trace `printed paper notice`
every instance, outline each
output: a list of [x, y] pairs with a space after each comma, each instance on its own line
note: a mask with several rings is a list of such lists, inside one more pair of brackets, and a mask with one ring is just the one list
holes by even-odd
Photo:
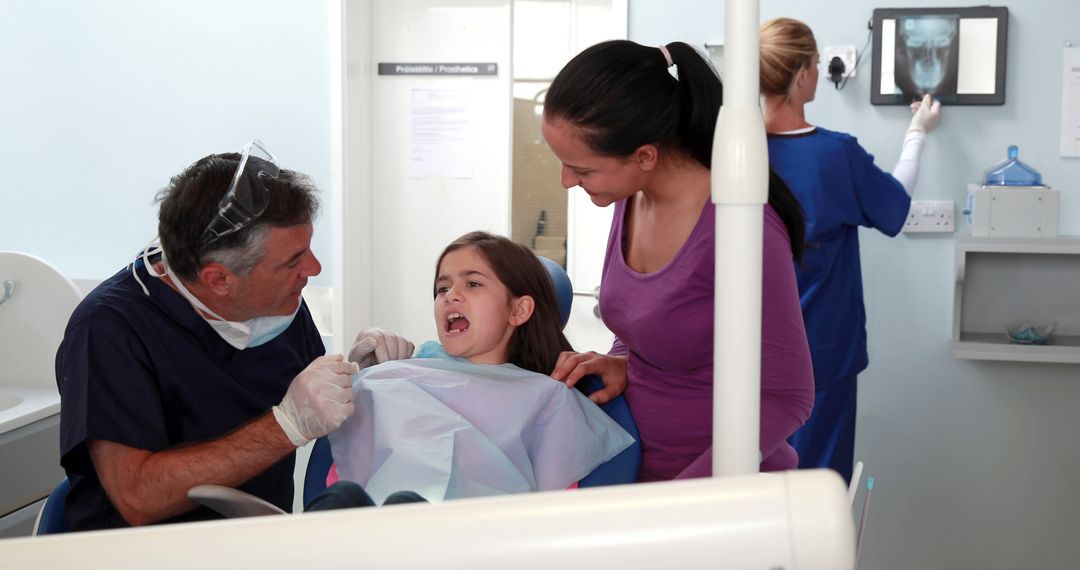
[[472, 132], [471, 109], [468, 89], [412, 89], [410, 105], [411, 133], [410, 164], [410, 178], [429, 178], [436, 177], [473, 178]]
[[1065, 47], [1064, 52], [1064, 60], [1062, 86], [1061, 128], [1060, 154], [1064, 157], [1080, 157], [1080, 47]]

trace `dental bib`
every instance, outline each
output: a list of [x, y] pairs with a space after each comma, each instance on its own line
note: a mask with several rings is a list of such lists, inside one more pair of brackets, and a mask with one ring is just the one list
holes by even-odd
[[477, 365], [428, 351], [433, 357], [389, 362], [362, 370], [353, 377], [355, 411], [329, 439], [339, 478], [359, 483], [378, 504], [394, 491], [413, 490], [431, 501], [536, 491], [565, 489], [633, 443], [632, 437], [582, 394], [542, 374], [533, 373], [511, 365]]

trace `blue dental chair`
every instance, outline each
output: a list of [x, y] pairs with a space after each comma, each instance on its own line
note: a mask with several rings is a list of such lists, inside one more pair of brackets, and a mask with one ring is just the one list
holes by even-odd
[[[634, 443], [607, 462], [599, 466], [579, 482], [579, 488], [623, 484], [637, 482], [641, 461], [640, 437], [625, 397], [619, 396], [606, 403], [598, 406], [634, 438]], [[316, 440], [306, 469], [303, 490], [303, 504], [307, 505], [313, 498], [326, 489], [325, 481], [333, 460], [328, 438], [324, 437]], [[561, 324], [564, 328], [569, 320], [573, 298], [572, 285], [563, 267], [552, 260], [542, 256], [538, 256], [550, 275], [554, 286]], [[591, 374], [580, 381], [584, 388], [583, 392], [587, 395], [604, 387], [601, 378]]]
[[56, 534], [70, 532], [70, 528], [66, 519], [66, 510], [65, 506], [66, 498], [70, 489], [70, 481], [65, 477], [48, 496], [39, 513], [32, 532], [33, 536]]

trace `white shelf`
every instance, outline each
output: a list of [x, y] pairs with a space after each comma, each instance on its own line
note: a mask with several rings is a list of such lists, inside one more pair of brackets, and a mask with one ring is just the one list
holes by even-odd
[[[984, 360], [1063, 363], [1080, 363], [1080, 237], [1045, 239], [1007, 238], [979, 238], [964, 236], [957, 239], [956, 278], [953, 333], [954, 355], [958, 358]], [[1005, 334], [1005, 326], [1024, 321], [1039, 323], [1057, 322], [1057, 328], [1046, 345], [1025, 345], [1010, 343]]]
[[959, 358], [983, 360], [1066, 363], [1080, 363], [1080, 335], [1052, 335], [1051, 344], [1041, 345], [1026, 345], [1011, 343], [1006, 339], [1004, 333], [962, 333], [959, 341], [954, 343], [954, 355]]
[[1065, 254], [1080, 255], [1080, 237], [1038, 238], [1001, 238], [975, 237], [967, 235], [957, 238], [957, 252], [1020, 253]]

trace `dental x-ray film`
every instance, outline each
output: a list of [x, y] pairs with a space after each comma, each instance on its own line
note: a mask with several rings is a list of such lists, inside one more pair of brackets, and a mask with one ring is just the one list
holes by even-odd
[[959, 55], [958, 17], [947, 15], [928, 15], [897, 18], [896, 24], [894, 61], [895, 65], [894, 93], [899, 92], [909, 99], [915, 99], [926, 93], [939, 97], [957, 95], [957, 71]]
[[871, 99], [872, 104], [907, 104], [929, 93], [946, 104], [1004, 104], [1005, 53], [1007, 8], [980, 7], [945, 9], [879, 9], [874, 11], [874, 48], [877, 55], [873, 61]]

